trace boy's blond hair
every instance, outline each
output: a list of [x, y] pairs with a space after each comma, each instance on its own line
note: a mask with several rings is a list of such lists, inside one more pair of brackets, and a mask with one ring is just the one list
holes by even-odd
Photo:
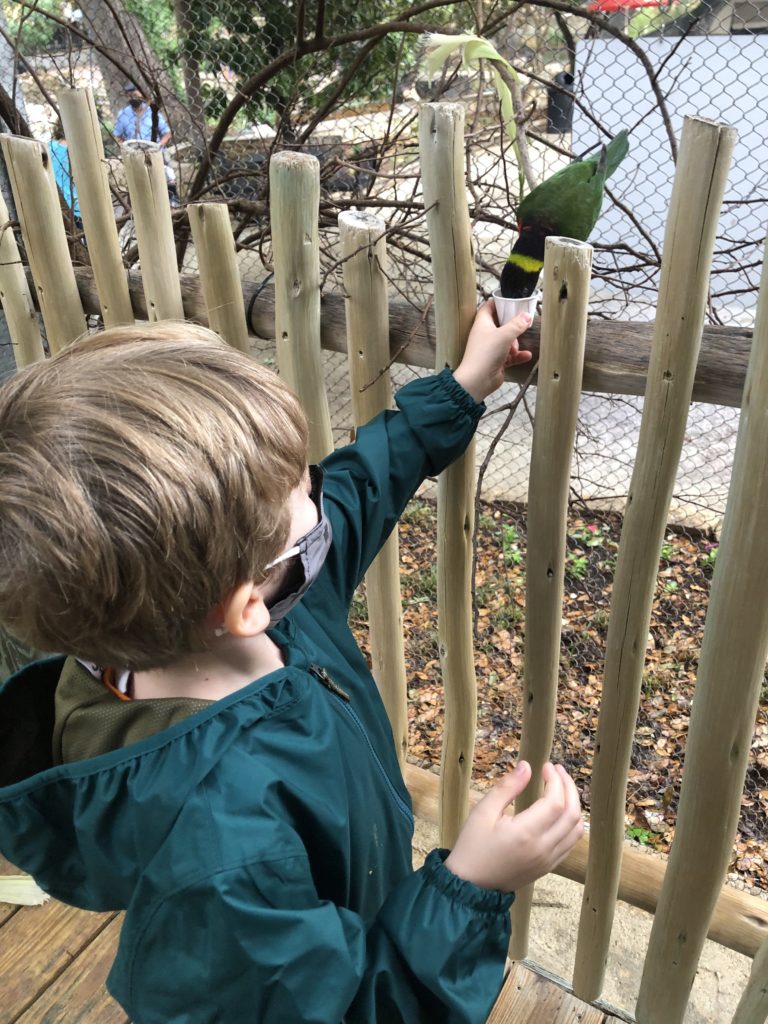
[[297, 399], [274, 373], [233, 349], [207, 329], [187, 323], [164, 323], [110, 329], [80, 341], [49, 360], [26, 368], [0, 388], [0, 620], [14, 635], [40, 649], [77, 655], [104, 665], [137, 670], [161, 667], [203, 646], [199, 629], [213, 608], [240, 582], [265, 580], [265, 567], [285, 547], [289, 526], [288, 499], [307, 467], [307, 425]]

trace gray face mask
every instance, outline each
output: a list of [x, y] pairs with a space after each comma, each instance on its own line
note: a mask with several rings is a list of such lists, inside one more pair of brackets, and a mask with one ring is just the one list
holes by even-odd
[[280, 590], [270, 601], [268, 605], [270, 613], [270, 626], [274, 625], [288, 613], [301, 599], [320, 573], [332, 541], [332, 530], [330, 522], [324, 512], [322, 492], [323, 471], [320, 466], [310, 466], [309, 470], [312, 487], [310, 495], [318, 510], [318, 523], [306, 534], [297, 540], [294, 546], [271, 562], [266, 568], [271, 568], [290, 559], [292, 563]]

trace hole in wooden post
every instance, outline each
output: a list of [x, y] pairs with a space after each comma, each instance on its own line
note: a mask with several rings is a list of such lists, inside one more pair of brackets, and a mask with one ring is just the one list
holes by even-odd
[[553, 374], [553, 380], [558, 381], [560, 378], [559, 374], [556, 370]]
[[568, 291], [567, 282], [563, 280], [559, 293], [559, 301], [563, 301], [567, 299], [568, 295]]
[[554, 574], [552, 568], [548, 566], [547, 570], [547, 574], [546, 572], [548, 578], [552, 578]]
[[669, 381], [673, 379], [673, 375], [671, 371], [667, 370], [665, 370], [663, 374], [663, 378], [665, 381]]

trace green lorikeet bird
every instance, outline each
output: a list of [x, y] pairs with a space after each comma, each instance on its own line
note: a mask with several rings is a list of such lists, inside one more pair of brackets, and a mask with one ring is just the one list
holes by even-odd
[[517, 298], [531, 295], [536, 285], [543, 265], [545, 240], [547, 236], [558, 235], [586, 242], [600, 214], [605, 182], [625, 157], [629, 147], [627, 130], [622, 130], [599, 153], [586, 159], [573, 162], [541, 183], [521, 201], [518, 211], [518, 237], [501, 274], [500, 287], [502, 297]]

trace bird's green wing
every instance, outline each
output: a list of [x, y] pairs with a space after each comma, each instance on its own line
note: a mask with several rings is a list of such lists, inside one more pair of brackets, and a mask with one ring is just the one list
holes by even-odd
[[544, 181], [523, 199], [518, 208], [518, 220], [521, 225], [530, 224], [541, 226], [549, 234], [558, 234], [586, 241], [596, 222], [600, 212], [605, 180], [616, 168], [628, 151], [628, 133], [623, 129], [604, 150], [585, 160], [573, 162]]

